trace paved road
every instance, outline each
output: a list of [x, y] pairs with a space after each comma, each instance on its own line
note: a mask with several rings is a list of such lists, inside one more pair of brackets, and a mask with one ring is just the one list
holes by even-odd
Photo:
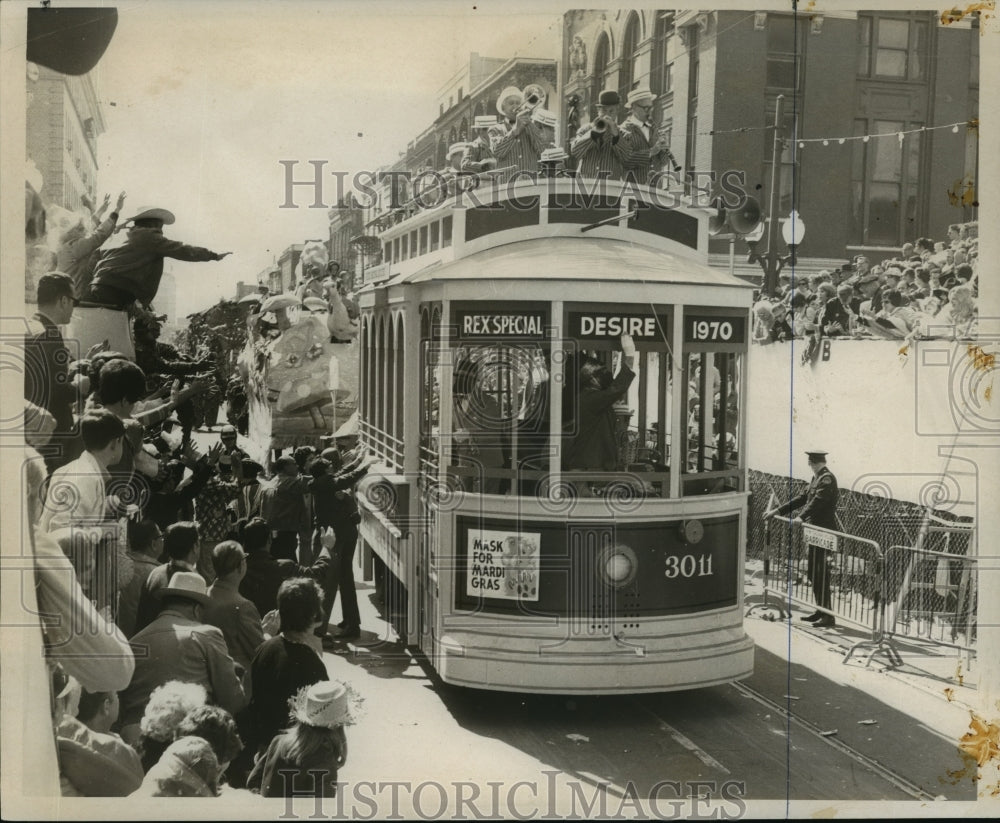
[[458, 688], [441, 683], [423, 660], [392, 641], [371, 600], [371, 585], [358, 583], [365, 631], [360, 641], [339, 645], [325, 656], [334, 676], [350, 678], [367, 697], [366, 720], [351, 731], [352, 758], [342, 775], [346, 781], [373, 780], [468, 782], [484, 787], [491, 781], [506, 787], [525, 780], [524, 800], [537, 794], [540, 809], [558, 801], [566, 814], [605, 811], [611, 815], [632, 796], [658, 798], [661, 816], [670, 813], [669, 801], [707, 795], [735, 814], [737, 797], [747, 801], [901, 801], [938, 798], [975, 800], [975, 787], [955, 745], [914, 718], [853, 687], [837, 683], [802, 665], [788, 666], [783, 658], [758, 647], [754, 676], [742, 684], [654, 695], [599, 697], [525, 695]]
[[[324, 655], [332, 676], [350, 679], [366, 699], [366, 717], [350, 731], [350, 758], [340, 777], [348, 784], [340, 800], [362, 816], [370, 814], [434, 817], [441, 802], [452, 812], [465, 800], [469, 817], [511, 814], [527, 808], [573, 816], [611, 816], [635, 799], [654, 802], [653, 812], [662, 818], [700, 814], [697, 797], [710, 797], [724, 816], [740, 816], [745, 802], [771, 801], [772, 814], [784, 815], [787, 802], [829, 801], [838, 805], [853, 801], [975, 800], [974, 769], [961, 759], [956, 745], [909, 714], [882, 702], [861, 688], [823, 676], [825, 669], [786, 663], [785, 657], [757, 646], [754, 676], [741, 684], [654, 695], [599, 697], [525, 695], [458, 688], [441, 683], [424, 660], [400, 645], [378, 610], [371, 584], [358, 582], [364, 632], [360, 640], [335, 646]], [[208, 446], [217, 436], [198, 434], [199, 446]]]

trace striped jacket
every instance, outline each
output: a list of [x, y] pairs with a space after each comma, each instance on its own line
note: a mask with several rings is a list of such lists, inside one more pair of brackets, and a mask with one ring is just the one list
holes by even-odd
[[650, 150], [657, 138], [656, 133], [650, 125], [650, 139], [647, 139], [639, 123], [631, 117], [621, 125], [623, 150], [625, 157], [625, 171], [630, 174], [635, 181], [644, 184], [648, 182], [652, 165], [658, 165], [664, 158], [664, 154], [659, 152], [655, 157], [651, 157]]
[[544, 146], [542, 136], [537, 126], [529, 120], [519, 134], [513, 134], [513, 127], [509, 122], [507, 134], [496, 142], [492, 147], [499, 168], [514, 166], [516, 170], [534, 173], [538, 171], [539, 157]]
[[595, 134], [588, 129], [581, 130], [570, 146], [570, 154], [578, 162], [578, 175], [582, 177], [596, 178], [602, 175], [613, 180], [623, 179], [627, 158], [626, 147], [620, 136], [612, 137], [609, 133]]

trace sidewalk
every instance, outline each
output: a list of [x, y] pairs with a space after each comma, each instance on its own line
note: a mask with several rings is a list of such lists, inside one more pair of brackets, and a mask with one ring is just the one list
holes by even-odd
[[[894, 638], [893, 644], [903, 660], [903, 666], [892, 667], [884, 654], [877, 654], [867, 663], [868, 651], [856, 652], [848, 659], [847, 655], [854, 644], [871, 638], [870, 632], [845, 624], [830, 629], [817, 629], [799, 619], [808, 611], [792, 603], [790, 618], [788, 614], [789, 604], [781, 603], [786, 613], [785, 620], [778, 618], [776, 610], [770, 610], [769, 619], [759, 610], [745, 619], [745, 629], [758, 646], [791, 662], [803, 665], [836, 682], [862, 689], [886, 704], [906, 713], [929, 728], [956, 742], [969, 730], [970, 713], [978, 709], [977, 670], [967, 671], [965, 656], [953, 649]], [[763, 591], [761, 581], [747, 577], [745, 607], [761, 603]], [[769, 602], [776, 603], [773, 593]]]

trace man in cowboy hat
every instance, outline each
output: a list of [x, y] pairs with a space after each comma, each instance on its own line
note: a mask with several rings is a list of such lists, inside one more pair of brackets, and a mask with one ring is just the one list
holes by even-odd
[[[798, 515], [792, 519], [792, 523], [798, 525], [805, 523], [832, 530], [838, 530], [836, 511], [838, 499], [838, 486], [836, 478], [826, 465], [827, 452], [819, 449], [806, 450], [808, 464], [813, 476], [806, 491], [780, 506], [765, 513], [765, 519], [786, 514], [800, 508]], [[810, 544], [808, 548], [808, 576], [812, 584], [817, 610], [801, 619], [821, 628], [836, 626], [835, 619], [831, 611], [831, 592], [826, 549]]]
[[460, 166], [462, 171], [481, 172], [496, 167], [496, 158], [489, 135], [489, 130], [499, 125], [495, 116], [481, 115], [474, 118], [472, 128], [475, 133], [475, 138], [466, 145]]
[[163, 226], [173, 224], [175, 220], [174, 215], [166, 209], [151, 207], [141, 209], [129, 220], [132, 224], [124, 244], [103, 254], [95, 269], [93, 280], [85, 300], [108, 308], [123, 309], [137, 301], [147, 308], [156, 296], [163, 272], [163, 260], [167, 257], [184, 261], [219, 261], [232, 252], [217, 253], [201, 247], [190, 246], [165, 238], [162, 231]]
[[210, 601], [205, 580], [194, 571], [178, 571], [172, 575], [167, 586], [160, 590], [160, 612], [156, 619], [133, 637], [130, 642], [136, 661], [136, 670], [130, 685], [121, 695], [121, 720], [123, 728], [138, 723], [153, 690], [171, 680], [198, 683], [206, 687], [211, 702], [235, 714], [244, 708], [246, 700], [237, 666], [230, 656], [221, 630], [203, 622], [203, 611]]
[[515, 87], [508, 87], [501, 92], [497, 102], [497, 110], [505, 119], [507, 131], [505, 135], [493, 145], [493, 151], [500, 167], [514, 166], [518, 171], [534, 173], [538, 171], [538, 159], [541, 151], [544, 147], [541, 132], [532, 120], [532, 108], [523, 105], [523, 96], [521, 91]]
[[[585, 177], [602, 177], [614, 180], [621, 180], [624, 175], [626, 158], [625, 145], [621, 143], [622, 136], [617, 120], [620, 98], [619, 94], [613, 90], [605, 90], [598, 96], [597, 117], [594, 122], [582, 128], [570, 145], [570, 155], [578, 161], [578, 175]], [[595, 128], [596, 121], [601, 121], [603, 128]]]
[[628, 95], [626, 102], [630, 110], [629, 116], [622, 125], [624, 148], [628, 157], [626, 164], [626, 174], [637, 182], [643, 184], [647, 183], [652, 167], [659, 167], [667, 157], [669, 150], [665, 141], [655, 134], [651, 121], [653, 106], [656, 97], [648, 88], [633, 89]]

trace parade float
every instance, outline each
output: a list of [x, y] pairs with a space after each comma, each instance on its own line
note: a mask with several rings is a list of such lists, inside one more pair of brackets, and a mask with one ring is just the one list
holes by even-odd
[[332, 434], [352, 417], [357, 407], [358, 362], [356, 321], [353, 317], [352, 296], [332, 270], [326, 247], [316, 240], [305, 244], [296, 272], [296, 290], [275, 295], [253, 295], [246, 297], [248, 341], [237, 363], [245, 390], [248, 415], [247, 434], [254, 443], [267, 443], [272, 450], [304, 445], [322, 446], [321, 438]]

